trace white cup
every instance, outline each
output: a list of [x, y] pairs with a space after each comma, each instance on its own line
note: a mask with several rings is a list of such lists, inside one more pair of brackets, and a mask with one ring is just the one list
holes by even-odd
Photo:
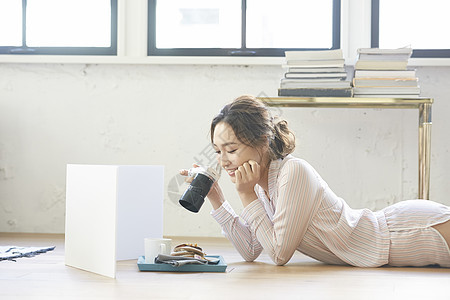
[[150, 264], [154, 263], [155, 257], [159, 254], [161, 254], [170, 255], [171, 251], [171, 239], [161, 238], [146, 238], [144, 239], [145, 251], [145, 263], [149, 263]]

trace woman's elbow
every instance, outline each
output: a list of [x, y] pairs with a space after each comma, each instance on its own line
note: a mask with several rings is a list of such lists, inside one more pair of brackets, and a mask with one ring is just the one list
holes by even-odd
[[252, 262], [258, 258], [259, 254], [260, 253], [251, 252], [253, 253], [240, 253], [242, 258], [247, 262]]
[[286, 264], [289, 260], [290, 259], [286, 259], [274, 258], [273, 261], [277, 266], [282, 266]]
[[281, 255], [278, 253], [274, 253], [271, 257], [272, 261], [278, 266], [282, 266], [286, 264], [290, 259], [293, 256], [291, 255]]

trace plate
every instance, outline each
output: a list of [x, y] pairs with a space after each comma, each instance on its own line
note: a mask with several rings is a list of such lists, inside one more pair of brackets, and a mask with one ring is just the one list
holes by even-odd
[[219, 258], [219, 264], [208, 264], [204, 265], [200, 264], [187, 264], [182, 266], [176, 267], [169, 264], [161, 263], [145, 263], [145, 259], [143, 255], [138, 258], [137, 264], [140, 271], [154, 271], [161, 272], [165, 271], [172, 272], [225, 272], [227, 265], [222, 256], [217, 256], [211, 255], [209, 256], [204, 256], [207, 258]]

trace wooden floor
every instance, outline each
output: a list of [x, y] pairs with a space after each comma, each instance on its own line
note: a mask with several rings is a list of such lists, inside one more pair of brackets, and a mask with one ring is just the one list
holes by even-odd
[[56, 246], [55, 250], [32, 258], [21, 258], [16, 261], [0, 261], [0, 299], [174, 299], [273, 299], [379, 299], [450, 299], [450, 269], [436, 268], [359, 268], [343, 266], [330, 266], [315, 261], [298, 253], [287, 265], [281, 267], [273, 265], [267, 255], [261, 255], [257, 262], [247, 263], [243, 261], [227, 240], [215, 238], [176, 238], [173, 243], [190, 242], [197, 242], [211, 255], [222, 255], [228, 264], [227, 271], [223, 273], [182, 273], [160, 272], [139, 272], [136, 260], [118, 261], [116, 280], [70, 267], [64, 265], [64, 235], [0, 234], [0, 245], [35, 246]]

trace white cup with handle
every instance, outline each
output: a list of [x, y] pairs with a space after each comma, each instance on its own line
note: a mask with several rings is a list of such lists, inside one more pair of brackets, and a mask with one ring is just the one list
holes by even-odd
[[151, 264], [154, 263], [155, 257], [157, 257], [159, 253], [160, 254], [170, 255], [171, 251], [171, 239], [163, 238], [146, 238], [144, 239], [145, 251], [145, 263]]

